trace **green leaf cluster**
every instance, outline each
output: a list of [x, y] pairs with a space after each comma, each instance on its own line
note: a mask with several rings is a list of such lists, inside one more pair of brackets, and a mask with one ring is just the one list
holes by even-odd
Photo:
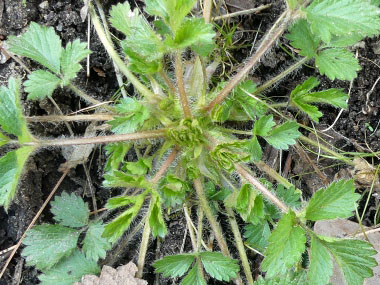
[[300, 50], [299, 54], [311, 58], [315, 57], [315, 63], [321, 74], [324, 74], [331, 79], [352, 80], [357, 76], [357, 72], [361, 69], [358, 61], [351, 52], [346, 48], [353, 45], [367, 36], [371, 36], [378, 35], [380, 31], [380, 25], [379, 8], [369, 1], [353, 0], [319, 0], [313, 2], [307, 7], [303, 9], [304, 17], [296, 22], [291, 29], [287, 37], [291, 42], [292, 46]]
[[177, 206], [181, 206], [184, 201], [186, 196], [186, 192], [189, 191], [189, 185], [184, 181], [172, 174], [168, 174], [163, 178], [160, 181], [158, 188], [158, 190], [163, 200], [163, 204], [168, 208], [172, 207], [173, 208]]
[[[189, 272], [182, 281], [181, 284], [189, 285], [192, 284], [207, 284], [204, 278], [201, 266], [203, 266], [204, 271], [214, 278], [220, 281], [229, 281], [234, 278], [236, 278], [239, 267], [236, 260], [224, 256], [219, 252], [199, 252], [199, 253], [175, 255], [171, 256], [167, 256], [160, 260], [156, 261], [153, 265], [158, 273], [162, 273], [164, 277], [182, 277], [187, 272]], [[192, 269], [189, 271], [189, 268], [193, 265]]]
[[[111, 248], [110, 243], [102, 237], [104, 226], [101, 222], [89, 222], [89, 214], [88, 205], [79, 197], [73, 194], [70, 195], [64, 192], [61, 196], [57, 196], [51, 204], [51, 210], [54, 219], [59, 224], [46, 224], [35, 226], [28, 232], [26, 237], [23, 242], [25, 247], [22, 254], [26, 259], [27, 265], [33, 265], [44, 273], [38, 277], [43, 284], [71, 284], [79, 280], [84, 274], [97, 274], [100, 270], [97, 264], [98, 258], [105, 258], [107, 250]], [[82, 242], [82, 251], [77, 248], [80, 234], [86, 229], [88, 229]]]
[[245, 147], [245, 142], [237, 141], [235, 142], [227, 143], [223, 143], [216, 145], [210, 153], [210, 157], [215, 161], [220, 169], [224, 169], [230, 172], [234, 170], [235, 168], [234, 164], [240, 162], [249, 162], [250, 155], [246, 152]]
[[213, 38], [215, 35], [211, 24], [206, 24], [202, 18], [186, 18], [186, 15], [190, 12], [196, 2], [192, 0], [181, 1], [165, 0], [150, 0], [145, 2], [148, 14], [162, 18], [154, 23], [157, 28], [157, 32], [152, 28], [144, 17], [139, 12], [137, 8], [132, 11], [128, 2], [113, 6], [110, 12], [111, 17], [110, 20], [113, 27], [123, 33], [127, 38], [120, 43], [126, 56], [127, 55], [130, 69], [135, 72], [145, 74], [150, 74], [155, 73], [161, 70], [162, 66], [161, 60], [165, 54], [190, 47], [196, 52], [201, 55], [208, 55], [214, 47]]
[[330, 104], [336, 107], [346, 109], [347, 105], [348, 95], [340, 89], [333, 88], [317, 92], [310, 92], [311, 90], [319, 85], [319, 81], [315, 77], [311, 77], [299, 85], [291, 92], [290, 99], [290, 104], [295, 106], [302, 111], [308, 115], [313, 121], [319, 122], [319, 118], [323, 115], [316, 106], [310, 104], [320, 103]]
[[82, 67], [79, 63], [91, 52], [86, 48], [86, 43], [81, 43], [78, 39], [72, 42], [67, 43], [65, 48], [62, 47], [60, 38], [55, 32], [53, 28], [42, 26], [33, 21], [26, 32], [19, 37], [11, 36], [7, 42], [10, 47], [10, 51], [18, 55], [30, 58], [48, 69], [49, 70], [37, 70], [33, 72], [28, 76], [28, 80], [24, 82], [25, 90], [28, 94], [28, 99], [33, 100], [41, 100], [52, 95], [53, 91], [59, 86], [63, 87], [68, 85], [72, 79], [74, 79]]

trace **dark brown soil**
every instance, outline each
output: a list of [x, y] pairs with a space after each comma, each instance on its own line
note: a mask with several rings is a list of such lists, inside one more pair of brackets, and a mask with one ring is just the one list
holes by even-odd
[[[380, 75], [380, 39], [364, 40], [356, 49], [362, 68], [357, 79], [352, 84], [348, 110], [344, 111], [334, 128], [337, 134], [336, 146], [346, 151], [380, 151], [380, 124], [379, 117], [380, 99], [378, 95], [380, 88], [380, 82], [374, 89], [368, 101], [367, 95]], [[7, 213], [0, 207], [0, 251], [15, 245], [60, 177], [59, 165], [65, 161], [60, 149], [44, 149], [37, 152], [29, 161], [15, 199]], [[49, 1], [47, 7], [41, 6], [42, 0], [28, 0], [24, 6], [21, 1], [0, 0], [0, 40], [6, 40], [9, 35], [17, 35], [24, 31], [31, 21], [54, 27], [62, 39], [63, 45], [76, 38], [87, 41], [87, 22], [81, 22], [80, 11], [83, 5], [81, 0]], [[76, 83], [89, 94], [99, 100], [109, 100], [119, 90], [112, 64], [94, 31], [91, 36], [91, 44], [90, 77], [87, 78], [85, 71], [80, 72]], [[256, 5], [272, 3], [272, 7], [257, 15], [240, 17], [232, 20], [230, 24], [238, 24], [238, 31], [235, 37], [240, 40], [237, 44], [245, 44], [259, 41], [261, 37], [284, 9], [283, 1], [264, 1], [255, 1]], [[350, 83], [339, 81], [332, 82], [320, 75], [312, 68], [305, 66], [292, 74], [266, 93], [275, 100], [284, 100], [295, 86], [310, 76], [317, 76], [321, 82], [321, 88], [342, 88], [348, 92]], [[293, 58], [286, 53], [279, 46], [269, 52], [259, 67], [250, 75], [258, 83], [262, 83], [295, 62]], [[184, 217], [181, 213], [172, 216], [168, 222], [169, 235], [161, 244], [157, 257], [179, 252], [184, 237], [185, 223]], [[88, 163], [93, 184], [95, 188], [98, 207], [103, 207], [107, 199], [115, 194], [102, 187], [102, 175], [105, 156], [102, 148], [96, 148], [92, 156], [92, 163]], [[60, 187], [58, 193], [65, 191], [85, 195], [87, 186], [83, 168], [80, 164], [76, 169], [71, 170], [68, 176]], [[69, 113], [87, 106], [67, 90], [58, 90], [52, 95], [64, 113]], [[132, 260], [136, 261], [138, 239], [119, 252], [112, 252], [105, 262], [114, 266], [125, 264]], [[69, 134], [64, 124], [32, 124], [31, 129], [36, 136], [53, 137], [68, 136]], [[47, 100], [40, 102], [24, 102], [25, 114], [29, 116], [54, 114], [56, 108]], [[26, 71], [10, 58], [6, 63], [0, 65], [0, 80], [4, 85], [10, 76], [27, 76]], [[156, 257], [156, 241], [152, 241], [149, 250], [144, 278], [152, 285], [155, 277], [151, 264]], [[16, 265], [23, 262], [19, 252], [13, 259], [0, 284], [13, 284]], [[37, 272], [34, 268], [22, 266], [21, 284], [38, 284]], [[338, 113], [336, 109], [325, 107], [321, 125], [326, 127], [333, 123]], [[316, 179], [314, 174], [292, 179], [308, 193], [315, 192], [305, 180]], [[245, 58], [251, 54], [251, 46], [230, 52], [238, 62], [243, 62]], [[250, 5], [251, 1], [241, 0], [237, 1], [229, 0], [227, 7], [232, 11]], [[86, 124], [73, 124], [72, 128], [79, 137], [85, 130]], [[37, 223], [51, 222], [51, 217], [47, 208]], [[111, 0], [106, 2], [105, 7], [106, 14], [112, 4], [123, 1]], [[291, 52], [287, 40], [283, 38], [278, 43]], [[254, 256], [251, 261], [255, 273], [259, 273]], [[8, 256], [0, 255], [0, 269]], [[34, 63], [25, 59], [26, 64], [32, 69], [36, 67]], [[190, 249], [189, 237], [185, 242], [185, 251]], [[167, 280], [161, 279], [158, 284], [173, 284]], [[333, 167], [327, 175], [333, 175], [338, 169]], [[98, 68], [104, 72], [105, 78], [94, 70]], [[234, 65], [233, 70], [239, 69], [239, 65]], [[374, 130], [370, 131], [366, 124], [370, 125]], [[293, 171], [293, 175], [303, 174]], [[306, 165], [302, 170], [306, 173]], [[0, 155], [6, 151], [2, 149]], [[306, 119], [305, 123], [311, 125]]]

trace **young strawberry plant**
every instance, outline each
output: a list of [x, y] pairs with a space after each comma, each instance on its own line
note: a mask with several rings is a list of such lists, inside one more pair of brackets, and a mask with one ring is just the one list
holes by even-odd
[[[189, 216], [189, 207], [197, 207], [198, 222], [196, 230], [188, 220], [192, 251], [164, 257], [153, 264], [154, 268], [165, 277], [182, 278], [181, 284], [209, 284], [209, 278], [239, 284], [275, 284], [286, 279], [286, 284], [328, 284], [335, 260], [348, 284], [362, 284], [365, 278], [371, 277], [377, 263], [373, 256], [377, 253], [370, 244], [361, 240], [327, 237], [316, 234], [310, 226], [316, 221], [351, 217], [361, 196], [356, 193], [353, 180], [338, 180], [319, 190], [307, 201], [302, 201], [302, 192], [262, 161], [263, 146], [267, 144], [276, 149], [286, 150], [300, 140], [315, 146], [319, 144], [302, 135], [310, 130], [299, 118], [308, 118], [317, 123], [323, 114], [319, 107], [323, 104], [346, 109], [348, 96], [343, 90], [334, 88], [316, 91], [320, 81], [315, 77], [310, 77], [290, 92], [288, 100], [274, 103], [261, 93], [305, 63], [314, 63], [318, 72], [332, 80], [353, 80], [361, 68], [353, 53], [348, 48], [364, 38], [378, 35], [380, 31], [380, 10], [375, 1], [359, 0], [287, 0], [285, 10], [263, 37], [255, 52], [231, 79], [217, 78], [217, 84], [209, 83], [219, 54], [215, 41], [216, 33], [211, 21], [212, 1], [204, 0], [204, 18], [189, 17], [196, 0], [145, 0], [145, 11], [154, 21], [150, 24], [137, 8], [132, 10], [127, 1], [111, 7], [109, 22], [123, 39], [113, 40], [105, 22], [101, 23], [94, 5], [86, 1], [93, 26], [112, 61], [134, 87], [135, 94], [124, 96], [111, 105], [106, 106], [81, 90], [72, 82], [81, 68], [80, 62], [91, 52], [78, 39], [63, 47], [53, 28], [32, 23], [25, 33], [7, 40], [12, 53], [35, 60], [42, 68], [32, 72], [23, 84], [29, 100], [41, 100], [52, 95], [56, 88], [68, 88], [85, 101], [98, 107], [100, 111], [88, 116], [89, 120], [107, 121], [107, 135], [54, 139], [42, 138], [30, 133], [20, 102], [21, 80], [12, 78], [0, 90], [0, 143], [18, 148], [9, 152], [0, 159], [0, 204], [7, 210], [15, 194], [19, 180], [28, 157], [42, 148], [75, 145], [106, 144], [108, 160], [104, 169], [104, 187], [125, 188], [125, 194], [110, 198], [104, 207], [118, 214], [111, 220], [89, 222], [89, 209], [82, 199], [73, 195], [63, 194], [50, 204], [56, 225], [47, 224], [36, 226], [28, 232], [23, 253], [28, 264], [44, 272], [39, 277], [43, 284], [70, 284], [80, 279], [83, 274], [98, 274], [97, 259], [104, 258], [107, 250], [115, 246], [137, 217], [144, 223], [137, 261], [138, 277], [142, 277], [150, 237], [164, 240], [168, 233], [164, 214], [177, 209]], [[283, 34], [301, 57], [291, 66], [259, 87], [246, 77]], [[265, 256], [260, 266], [263, 276], [255, 281], [247, 253], [248, 246]], [[219, 246], [213, 251], [203, 241], [206, 218]], [[221, 211], [225, 214], [234, 239], [229, 245], [218, 219]], [[249, 167], [254, 164], [263, 170], [277, 185], [256, 177]], [[351, 163], [351, 158], [322, 147], [325, 152], [346, 163]], [[231, 127], [242, 121], [253, 122], [249, 131]], [[129, 149], [136, 149], [136, 159], [128, 162], [125, 158]], [[192, 64], [184, 66], [184, 55]], [[240, 219], [245, 222], [244, 229], [237, 224]], [[100, 16], [102, 12], [99, 2], [95, 0]]]

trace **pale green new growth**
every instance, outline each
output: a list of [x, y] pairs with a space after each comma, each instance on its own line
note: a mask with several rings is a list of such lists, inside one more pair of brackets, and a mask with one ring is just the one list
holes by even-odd
[[82, 248], [87, 258], [96, 261], [100, 258], [104, 259], [106, 256], [106, 251], [111, 249], [111, 244], [104, 238], [102, 236], [104, 229], [104, 225], [99, 222], [90, 224], [85, 237], [83, 241], [83, 246]]
[[78, 250], [74, 250], [73, 254], [65, 258], [53, 268], [44, 272], [44, 274], [40, 275], [39, 278], [41, 282], [41, 285], [71, 285], [75, 282], [80, 280], [82, 276], [87, 275], [95, 275], [99, 273], [100, 269], [96, 262], [92, 260], [86, 258], [83, 253]]
[[311, 199], [306, 209], [306, 219], [314, 221], [328, 219], [343, 218], [347, 218], [352, 216], [352, 212], [356, 209], [356, 202], [360, 197], [360, 195], [355, 193], [354, 183], [353, 180], [339, 180], [341, 181], [331, 183], [326, 189], [321, 189], [316, 192]]

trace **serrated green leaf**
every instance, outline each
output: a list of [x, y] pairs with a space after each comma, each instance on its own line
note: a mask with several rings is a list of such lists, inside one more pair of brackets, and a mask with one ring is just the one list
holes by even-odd
[[107, 155], [109, 156], [105, 167], [105, 172], [116, 170], [119, 170], [120, 165], [124, 160], [124, 158], [127, 153], [131, 147], [132, 145], [128, 143], [125, 143], [121, 142], [119, 143], [115, 143], [109, 144], [105, 146], [106, 154]]
[[60, 85], [61, 81], [62, 80], [55, 75], [47, 71], [43, 70], [37, 70], [28, 75], [28, 80], [24, 82], [25, 90], [28, 94], [28, 100], [41, 100], [47, 97], [52, 95], [53, 91]]
[[182, 276], [188, 271], [190, 267], [193, 263], [195, 258], [195, 256], [191, 254], [179, 254], [181, 255], [166, 256], [162, 259], [157, 261], [153, 264], [154, 269], [155, 268], [157, 273], [162, 273], [164, 277], [171, 277], [173, 278]]
[[22, 243], [26, 246], [22, 252], [22, 256], [26, 257], [26, 261], [29, 266], [33, 265], [38, 269], [43, 270], [50, 269], [64, 257], [70, 255], [76, 247], [80, 232], [77, 230], [59, 225], [44, 224], [44, 225], [35, 226], [30, 230], [28, 232], [26, 237]]
[[258, 161], [260, 161], [262, 157], [262, 150], [259, 142], [257, 136], [253, 136], [252, 139], [247, 142], [246, 147], [248, 152], [251, 156], [251, 160]]
[[308, 93], [313, 89], [319, 85], [320, 83], [318, 79], [312, 76], [311, 76], [301, 84], [297, 85], [295, 89], [291, 92], [291, 96], [295, 97], [304, 95]]
[[125, 173], [121, 171], [113, 171], [113, 172], [105, 174], [104, 176], [105, 180], [102, 184], [106, 187], [131, 187], [146, 188], [150, 188], [150, 183], [142, 176], [133, 176]]
[[85, 237], [82, 243], [83, 245], [82, 249], [88, 259], [96, 261], [100, 258], [104, 259], [106, 256], [106, 251], [111, 249], [111, 244], [104, 238], [102, 236], [104, 229], [104, 225], [99, 222], [98, 223], [90, 224]]
[[65, 86], [69, 83], [69, 81], [75, 78], [77, 73], [81, 70], [82, 66], [78, 63], [88, 56], [92, 52], [87, 49], [86, 43], [81, 43], [79, 39], [77, 39], [72, 42], [67, 43], [66, 47], [63, 51], [61, 57], [61, 69], [63, 76], [62, 85]]
[[20, 143], [28, 142], [32, 140], [32, 137], [28, 130], [25, 118], [23, 117], [22, 110], [19, 97], [21, 81], [10, 76], [8, 83], [8, 87], [4, 86], [1, 86], [0, 91], [0, 125], [3, 130], [9, 133], [17, 136]]
[[296, 264], [301, 258], [302, 253], [305, 251], [305, 245], [306, 241], [305, 230], [297, 224], [296, 214], [290, 210], [288, 213], [283, 215], [277, 226], [271, 234], [268, 240], [269, 244], [265, 252], [265, 257], [262, 263], [262, 270], [268, 273], [266, 276], [270, 278], [275, 276], [278, 274], [284, 274], [290, 268]]
[[212, 50], [215, 46], [213, 40], [215, 33], [212, 28], [212, 25], [204, 22], [204, 19], [200, 18], [189, 18], [184, 21], [176, 33], [173, 39], [169, 37], [166, 39], [165, 43], [172, 48], [175, 49], [181, 50], [187, 47], [190, 47], [200, 55], [207, 56]]
[[123, 196], [119, 197], [115, 197], [108, 199], [107, 203], [105, 207], [108, 209], [113, 209], [129, 205], [135, 203], [138, 196]]
[[340, 48], [330, 48], [321, 51], [316, 57], [315, 60], [316, 67], [317, 67], [322, 75], [326, 75], [329, 79], [333, 80], [337, 79], [350, 81], [357, 77], [357, 71], [362, 70], [357, 60], [352, 53], [344, 49]]
[[139, 158], [137, 162], [128, 162], [124, 164], [123, 169], [124, 170], [133, 175], [144, 175], [149, 171], [152, 169], [152, 161], [153, 157], [149, 157], [147, 158]]
[[270, 132], [275, 125], [276, 125], [274, 121], [273, 120], [273, 115], [265, 115], [267, 116], [262, 116], [260, 119], [255, 122], [253, 130], [253, 135], [260, 136], [264, 137], [265, 136], [269, 135]]
[[306, 57], [310, 58], [314, 57], [319, 46], [321, 41], [320, 42], [319, 38], [312, 34], [310, 27], [308, 23], [305, 19], [300, 19], [292, 26], [290, 30], [290, 34], [286, 34], [286, 38], [290, 40], [293, 47], [297, 49], [300, 49], [299, 54]]
[[204, 279], [198, 266], [196, 264], [189, 272], [185, 277], [180, 284], [183, 285], [207, 285], [206, 281]]
[[331, 39], [332, 35], [341, 35], [343, 36], [352, 33], [363, 34], [361, 35], [372, 36], [379, 33], [380, 25], [379, 10], [376, 6], [371, 5], [369, 1], [355, 0], [320, 0], [318, 1], [313, 1], [305, 10], [307, 20], [310, 22], [313, 33], [321, 38], [324, 42], [329, 43]]
[[161, 200], [160, 198], [157, 194], [153, 199], [154, 199], [152, 208], [149, 218], [149, 224], [151, 228], [152, 232], [153, 237], [159, 237], [164, 238], [167, 233], [167, 229], [163, 216], [161, 206]]
[[117, 5], [113, 6], [110, 12], [110, 22], [114, 27], [122, 32], [127, 36], [127, 40], [123, 42], [123, 48], [127, 55], [129, 55], [129, 50], [137, 54], [142, 58], [149, 62], [156, 60], [161, 59], [166, 49], [160, 38], [152, 29], [149, 24], [139, 13], [138, 9], [131, 10], [127, 1], [122, 4], [120, 3]]
[[276, 276], [272, 278], [267, 278], [267, 277], [264, 279], [260, 276], [257, 281], [254, 282], [254, 285], [307, 285], [305, 284], [311, 285], [315, 285], [311, 283], [308, 283], [307, 278], [307, 276], [305, 270], [302, 270], [298, 272], [288, 271], [287, 274]]
[[333, 89], [323, 90], [324, 91], [310, 93], [303, 96], [303, 101], [309, 103], [324, 103], [333, 105], [333, 106], [346, 109], [347, 105], [348, 95], [345, 93], [340, 89], [339, 89], [331, 88]]
[[306, 208], [306, 219], [314, 221], [321, 220], [341, 218], [347, 218], [352, 216], [352, 212], [356, 209], [356, 202], [360, 197], [360, 195], [355, 193], [355, 189], [353, 180], [340, 180], [340, 181], [331, 183], [326, 189], [319, 189], [313, 196], [309, 202]]
[[251, 80], [246, 80], [241, 83], [232, 91], [234, 104], [235, 105], [240, 105], [239, 108], [236, 106], [232, 111], [232, 117], [235, 117], [235, 112], [240, 114], [242, 109], [245, 112], [249, 119], [254, 120], [258, 117], [259, 118], [265, 115], [267, 111], [267, 107], [262, 103], [247, 94], [253, 93], [256, 89], [256, 84]]
[[9, 50], [18, 55], [27, 57], [36, 61], [49, 69], [56, 74], [60, 74], [60, 60], [62, 51], [61, 40], [52, 27], [48, 27], [42, 26], [32, 21], [27, 31], [19, 37], [10, 37], [7, 42], [10, 47]]
[[145, 11], [150, 14], [161, 17], [171, 29], [174, 35], [177, 30], [181, 24], [185, 17], [192, 9], [196, 2], [196, 0], [148, 0], [144, 2], [146, 3]]
[[297, 208], [301, 206], [301, 200], [300, 202], [301, 197], [301, 193], [300, 191], [295, 189], [295, 187], [285, 188], [282, 184], [278, 184], [275, 190], [276, 196], [285, 203], [288, 207], [293, 208]]
[[7, 211], [10, 203], [14, 196], [16, 192], [17, 186], [25, 164], [28, 158], [34, 150], [34, 147], [22, 147], [16, 150], [8, 152], [7, 154], [0, 158], [0, 205], [4, 207]]
[[166, 176], [160, 181], [158, 190], [163, 198], [163, 202], [166, 207], [176, 207], [177, 205], [181, 205], [184, 201], [186, 193], [188, 189], [188, 185], [183, 181], [179, 178], [171, 174], [169, 174]]
[[252, 188], [251, 184], [244, 184], [241, 188], [237, 196], [236, 201], [236, 205], [235, 207], [237, 212], [240, 214], [244, 221], [247, 221], [250, 215], [255, 203], [256, 194], [257, 193], [252, 190]]
[[115, 107], [118, 112], [124, 116], [120, 117], [116, 117], [112, 120], [107, 123], [111, 125], [111, 129], [114, 133], [121, 134], [132, 133], [142, 126], [145, 120], [149, 119], [149, 112], [147, 108], [140, 102], [133, 98], [126, 97], [128, 98], [122, 98], [119, 105], [118, 103]]
[[372, 268], [378, 265], [376, 261], [373, 257], [378, 252], [369, 243], [360, 240], [346, 239], [336, 239], [319, 236], [321, 242], [332, 255], [343, 273], [346, 283], [349, 285], [363, 284], [364, 279], [373, 276], [373, 272]]
[[129, 227], [131, 223], [136, 216], [140, 210], [143, 203], [145, 199], [146, 194], [142, 194], [135, 197], [133, 205], [105, 226], [105, 228], [103, 232], [102, 237], [106, 238], [113, 243], [117, 241], [124, 233]]
[[225, 256], [219, 252], [200, 252], [199, 255], [205, 270], [210, 276], [220, 281], [228, 281], [235, 278], [240, 269], [237, 260]]
[[82, 276], [87, 275], [95, 275], [99, 273], [100, 269], [96, 262], [92, 260], [86, 258], [85, 255], [78, 250], [75, 250], [72, 255], [64, 259], [54, 267], [44, 272], [44, 274], [40, 275], [39, 278], [41, 282], [41, 285], [71, 285], [75, 282], [80, 280]]
[[295, 144], [297, 139], [301, 134], [298, 130], [298, 125], [295, 121], [289, 122], [289, 121], [271, 130], [264, 138], [269, 144], [278, 149], [280, 149], [287, 150], [289, 146]]
[[264, 251], [268, 244], [268, 239], [270, 235], [270, 229], [268, 224], [266, 221], [262, 221], [262, 223], [254, 224], [256, 225], [250, 224], [246, 226], [245, 227], [244, 237], [248, 240], [245, 241], [249, 244], [248, 245], [256, 249], [261, 252], [265, 252]]
[[75, 227], [82, 227], [88, 224], [89, 215], [89, 211], [87, 203], [84, 203], [83, 199], [73, 193], [70, 195], [64, 191], [61, 196], [56, 196], [55, 200], [51, 202], [51, 207], [52, 205], [51, 211], [54, 215], [54, 219], [60, 224], [64, 226]]
[[329, 279], [332, 274], [333, 266], [330, 255], [326, 248], [324, 247], [319, 238], [312, 234], [311, 240], [310, 257], [310, 264], [308, 274], [308, 279], [311, 284], [320, 285], [324, 285], [328, 283]]

